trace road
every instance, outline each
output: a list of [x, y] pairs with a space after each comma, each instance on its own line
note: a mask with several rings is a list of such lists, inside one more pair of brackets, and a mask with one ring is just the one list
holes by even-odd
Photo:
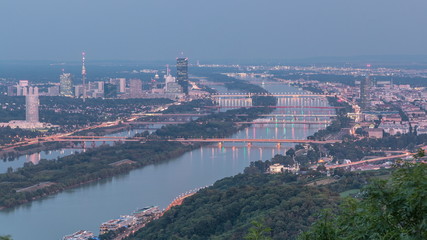
[[[122, 121], [131, 122], [136, 121], [142, 114], [146, 114], [146, 111], [138, 113], [136, 113], [131, 115], [128, 119], [124, 120], [119, 120], [100, 123], [100, 124], [88, 127], [78, 129], [70, 132], [57, 134], [45, 137], [39, 138], [40, 137], [34, 138], [26, 139], [23, 141], [11, 144], [6, 145], [0, 148], [0, 151], [10, 151], [18, 147], [28, 146], [44, 142], [53, 141], [55, 141], [55, 139], [60, 139], [74, 134], [78, 132], [100, 128], [111, 127], [119, 125]], [[177, 103], [170, 103], [172, 104], [168, 104], [161, 106], [154, 110], [155, 112], [160, 111], [162, 111], [166, 109], [170, 106], [175, 104]]]
[[381, 161], [398, 158], [404, 158], [413, 155], [413, 153], [407, 152], [403, 153], [405, 154], [394, 155], [385, 157], [379, 157], [377, 158], [360, 161], [348, 163], [349, 164], [342, 164], [336, 165], [326, 166], [327, 169], [333, 169], [343, 167], [347, 167], [355, 165], [357, 165], [365, 163]]

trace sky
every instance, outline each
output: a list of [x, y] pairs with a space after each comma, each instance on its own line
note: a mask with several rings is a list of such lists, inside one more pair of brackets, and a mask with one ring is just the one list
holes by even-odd
[[87, 60], [140, 60], [149, 61], [175, 59], [182, 52], [192, 60], [239, 59], [245, 60], [268, 59], [295, 59], [317, 57], [377, 55], [427, 55], [427, 0], [213, 0], [209, 1], [205, 0], [0, 0], [0, 60], [33, 60], [78, 61], [82, 50], [87, 51]]

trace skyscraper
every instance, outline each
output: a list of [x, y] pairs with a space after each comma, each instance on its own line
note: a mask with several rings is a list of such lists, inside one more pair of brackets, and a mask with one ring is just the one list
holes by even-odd
[[126, 92], [126, 78], [120, 78], [119, 81], [119, 92], [124, 93]]
[[26, 121], [32, 123], [38, 123], [39, 121], [39, 97], [38, 88], [36, 87], [29, 87], [27, 92], [27, 88], [23, 89], [26, 93]]
[[17, 88], [17, 96], [25, 96], [27, 91], [24, 90], [26, 90], [25, 88], [29, 86], [29, 81], [27, 80], [19, 80], [19, 82], [16, 88]]
[[60, 76], [60, 93], [62, 96], [66, 96], [70, 97], [73, 96], [73, 87], [72, 83], [71, 74], [69, 73], [62, 73]]
[[178, 84], [182, 87], [183, 92], [186, 94], [188, 94], [188, 58], [177, 58], [177, 80]]
[[118, 86], [110, 83], [105, 83], [104, 86], [104, 97], [107, 98], [116, 98], [117, 96], [118, 90]]
[[139, 79], [130, 79], [129, 85], [130, 95], [131, 98], [138, 98], [142, 97], [142, 81]]

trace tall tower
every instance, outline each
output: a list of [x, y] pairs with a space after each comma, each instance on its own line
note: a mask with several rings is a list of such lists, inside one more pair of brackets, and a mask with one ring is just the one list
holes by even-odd
[[86, 94], [86, 75], [85, 58], [85, 53], [83, 50], [82, 55], [82, 77], [83, 93], [83, 102], [85, 102], [86, 96], [87, 92]]
[[178, 84], [182, 87], [184, 93], [187, 94], [188, 94], [188, 58], [180, 57], [182, 58], [177, 58], [177, 80]]
[[29, 87], [27, 93], [27, 88], [23, 89], [26, 93], [26, 121], [29, 122], [34, 123], [38, 123], [39, 121], [39, 97], [38, 88], [36, 87]]

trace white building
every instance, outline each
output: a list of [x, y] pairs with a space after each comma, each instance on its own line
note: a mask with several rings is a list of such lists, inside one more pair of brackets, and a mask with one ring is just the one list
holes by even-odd
[[29, 122], [34, 123], [38, 123], [39, 121], [39, 97], [38, 88], [36, 87], [29, 87], [28, 90], [25, 87], [26, 97], [26, 121]]

